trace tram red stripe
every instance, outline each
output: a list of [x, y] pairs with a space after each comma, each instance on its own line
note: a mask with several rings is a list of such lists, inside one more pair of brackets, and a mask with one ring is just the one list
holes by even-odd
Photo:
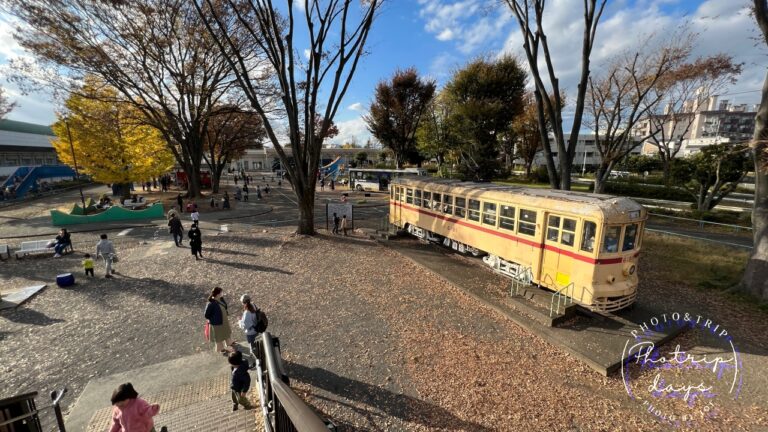
[[542, 248], [542, 245], [545, 249], [591, 264], [616, 264], [624, 262], [622, 257], [612, 258], [595, 259], [590, 257], [586, 257], [573, 252], [558, 248], [551, 245], [537, 243], [533, 241], [480, 226], [475, 225], [466, 221], [449, 216], [439, 214], [417, 207], [397, 202], [390, 201], [390, 204], [401, 207], [439, 219], [451, 222], [500, 237], [515, 241], [538, 248]]

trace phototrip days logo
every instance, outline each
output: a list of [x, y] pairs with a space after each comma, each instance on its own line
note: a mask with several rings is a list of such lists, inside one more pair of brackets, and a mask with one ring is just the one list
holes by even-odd
[[[667, 425], [691, 427], [694, 423], [715, 417], [722, 409], [724, 398], [738, 398], [742, 382], [742, 369], [739, 353], [726, 329], [711, 318], [689, 313], [672, 312], [655, 316], [639, 325], [625, 344], [622, 358], [626, 359], [622, 366], [621, 372], [626, 391], [630, 397], [640, 403], [641, 409]], [[682, 348], [679, 344], [657, 347], [654, 342], [660, 334], [676, 328], [688, 330], [684, 337], [686, 348]]]

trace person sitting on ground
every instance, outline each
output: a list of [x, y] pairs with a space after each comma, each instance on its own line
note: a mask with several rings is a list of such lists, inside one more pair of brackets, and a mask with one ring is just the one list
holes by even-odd
[[131, 197], [131, 201], [129, 202], [134, 203], [140, 202], [139, 201], [136, 194], [133, 194]]
[[153, 417], [159, 413], [161, 407], [157, 404], [150, 404], [140, 397], [130, 382], [118, 386], [112, 395], [111, 400], [113, 407], [111, 432], [155, 432]]
[[62, 228], [59, 233], [55, 240], [54, 249], [55, 252], [54, 257], [55, 258], [61, 257], [65, 249], [71, 245], [71, 240], [70, 233], [64, 228]]
[[237, 410], [239, 405], [243, 405], [244, 409], [249, 410], [253, 408], [252, 404], [247, 397], [248, 390], [250, 389], [251, 379], [248, 372], [249, 366], [247, 359], [244, 359], [240, 351], [235, 351], [228, 356], [228, 361], [231, 366], [232, 371], [231, 382], [231, 395], [233, 403], [233, 411]]

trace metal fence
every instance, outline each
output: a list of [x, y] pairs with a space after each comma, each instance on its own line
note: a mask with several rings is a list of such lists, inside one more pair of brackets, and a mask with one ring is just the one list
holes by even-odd
[[336, 428], [332, 425], [327, 425], [289, 386], [289, 379], [284, 369], [280, 352], [279, 338], [273, 338], [269, 332], [265, 332], [257, 342], [254, 351], [257, 362], [258, 387], [260, 400], [260, 407], [264, 420], [264, 427], [266, 432], [327, 432]]
[[752, 231], [751, 227], [732, 224], [728, 224], [715, 222], [706, 221], [698, 219], [685, 218], [681, 217], [667, 215], [654, 213], [649, 213], [649, 216], [681, 221], [696, 224], [701, 230], [708, 226], [717, 226], [732, 229], [736, 232], [745, 231]]
[[[56, 390], [50, 393], [52, 404], [39, 408], [36, 406], [35, 399], [38, 394], [37, 392], [32, 392], [0, 400], [0, 431], [8, 431], [41, 432], [50, 430], [61, 432], [65, 432], [65, 428], [60, 404], [63, 397], [67, 392], [66, 387], [61, 390]], [[48, 410], [52, 410], [56, 425], [52, 430], [46, 427], [46, 418], [41, 418], [41, 414]]]

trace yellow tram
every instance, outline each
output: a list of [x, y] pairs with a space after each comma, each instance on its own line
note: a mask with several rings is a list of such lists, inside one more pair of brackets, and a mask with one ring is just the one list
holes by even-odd
[[564, 294], [591, 310], [606, 312], [622, 309], [635, 301], [638, 283], [637, 264], [647, 212], [642, 206], [628, 198], [564, 191], [408, 177], [395, 178], [390, 185], [390, 211], [389, 222], [421, 238], [442, 243], [458, 251], [484, 256], [483, 261], [502, 274]]

